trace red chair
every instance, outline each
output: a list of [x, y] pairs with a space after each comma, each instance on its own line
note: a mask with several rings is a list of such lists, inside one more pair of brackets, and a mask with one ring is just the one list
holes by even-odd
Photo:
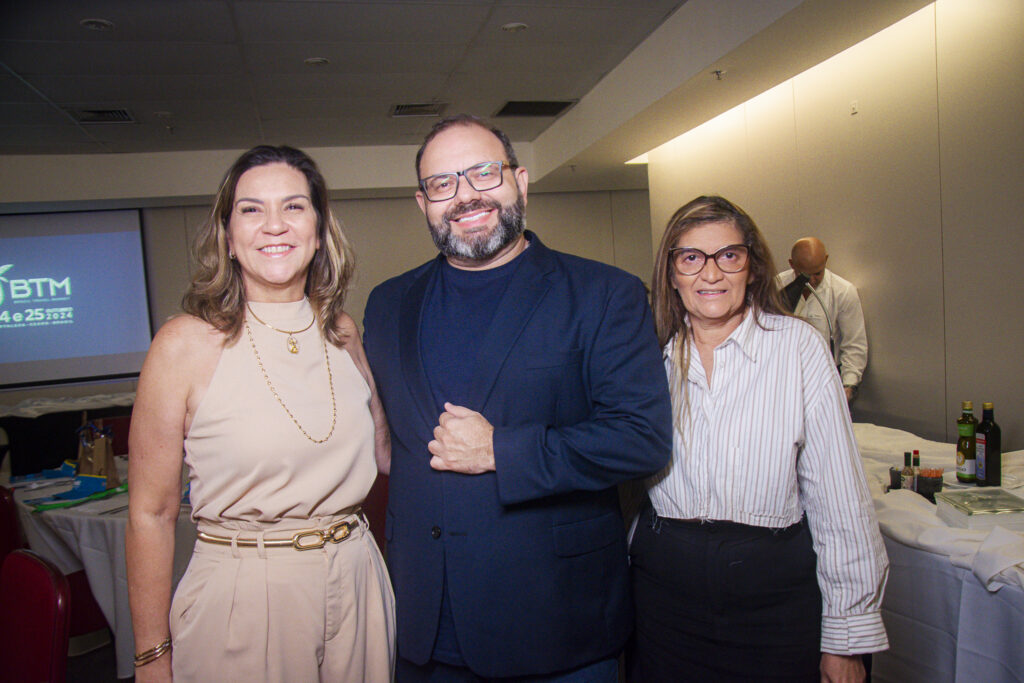
[[[85, 572], [81, 569], [66, 576], [70, 591], [70, 636], [74, 637], [95, 632], [109, 627], [106, 620], [91, 591]], [[4, 487], [0, 487], [0, 564], [10, 552], [27, 547], [19, 521], [16, 504], [12, 492]]]
[[25, 542], [17, 516], [16, 504], [12, 492], [4, 487], [0, 487], [0, 566], [9, 553], [17, 549], [26, 547]]
[[5, 680], [33, 682], [64, 683], [66, 674], [70, 611], [67, 578], [51, 563], [28, 550], [20, 549], [11, 552], [3, 562], [0, 572], [0, 665], [3, 669]]
[[112, 447], [114, 455], [125, 455], [129, 453], [128, 444], [128, 440], [130, 429], [131, 415], [122, 415], [124, 416], [107, 417], [93, 421], [97, 426], [109, 429], [111, 433]]

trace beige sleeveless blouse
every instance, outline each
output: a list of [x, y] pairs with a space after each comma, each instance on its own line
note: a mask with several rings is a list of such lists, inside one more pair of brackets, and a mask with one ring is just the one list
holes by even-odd
[[[369, 409], [370, 389], [347, 352], [327, 343], [337, 408], [337, 421], [332, 437], [319, 445], [306, 438], [273, 395], [262, 372], [244, 327], [236, 343], [224, 348], [205, 395], [197, 409], [184, 443], [193, 519], [215, 522], [233, 521], [263, 523], [330, 515], [363, 501], [376, 476], [373, 421]], [[248, 324], [265, 371], [283, 402], [310, 436], [320, 440], [330, 432], [331, 403], [322, 337], [316, 325], [294, 336], [300, 349], [296, 355], [289, 352], [286, 335], [260, 324], [247, 313]], [[314, 315], [308, 300], [290, 303], [250, 303], [254, 313], [262, 320], [280, 329], [297, 330], [307, 325]]]

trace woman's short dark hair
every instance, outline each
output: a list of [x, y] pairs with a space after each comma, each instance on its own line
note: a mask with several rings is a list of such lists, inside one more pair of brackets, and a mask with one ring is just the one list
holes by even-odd
[[305, 293], [317, 315], [318, 323], [326, 336], [332, 343], [339, 344], [343, 342], [335, 328], [335, 322], [341, 312], [354, 267], [353, 254], [341, 227], [330, 208], [326, 184], [314, 161], [302, 151], [291, 147], [262, 145], [253, 148], [241, 155], [228, 170], [222, 182], [210, 214], [193, 242], [193, 255], [197, 268], [182, 303], [185, 312], [200, 318], [226, 334], [229, 341], [236, 339], [242, 328], [246, 300], [240, 264], [230, 257], [227, 233], [239, 180], [244, 173], [257, 167], [281, 162], [302, 173], [308, 183], [311, 203], [317, 215], [317, 233], [321, 246], [315, 253], [308, 270], [305, 286]]

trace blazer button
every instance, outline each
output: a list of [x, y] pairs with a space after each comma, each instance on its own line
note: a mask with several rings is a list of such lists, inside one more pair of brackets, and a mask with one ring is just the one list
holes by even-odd
[[433, 539], [439, 539], [441, 535], [441, 527], [434, 525], [430, 532]]

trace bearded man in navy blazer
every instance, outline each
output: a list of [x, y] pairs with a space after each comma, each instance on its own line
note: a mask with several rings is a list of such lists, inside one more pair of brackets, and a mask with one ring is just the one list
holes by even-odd
[[374, 288], [365, 311], [365, 346], [391, 426], [392, 449], [386, 530], [388, 561], [397, 596], [398, 681], [470, 681], [530, 678], [530, 682], [616, 681], [616, 660], [632, 628], [626, 541], [615, 485], [659, 471], [668, 463], [671, 449], [670, 398], [645, 291], [639, 279], [613, 267], [550, 250], [524, 228], [528, 178], [506, 135], [474, 117], [462, 115], [439, 121], [426, 138], [415, 160], [420, 184], [416, 197], [440, 253], [436, 259]]

